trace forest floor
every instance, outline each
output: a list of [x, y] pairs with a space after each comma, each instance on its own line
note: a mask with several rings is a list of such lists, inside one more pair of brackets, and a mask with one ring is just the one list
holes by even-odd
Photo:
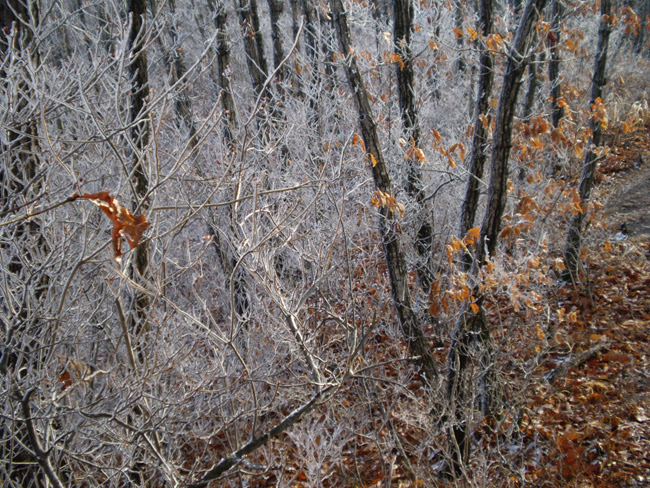
[[[625, 487], [650, 486], [650, 343], [647, 338], [650, 328], [650, 132], [647, 127], [614, 141], [610, 154], [600, 167], [598, 194], [604, 204], [608, 235], [590, 248], [584, 260], [586, 275], [579, 287], [566, 286], [558, 290], [558, 305], [577, 312], [577, 320], [556, 334], [558, 344], [564, 343], [565, 349], [558, 347], [546, 366], [549, 383], [539, 389], [530, 401], [531, 431], [545, 439], [543, 460], [530, 467], [526, 479], [534, 486]], [[624, 223], [628, 234], [619, 233]]]

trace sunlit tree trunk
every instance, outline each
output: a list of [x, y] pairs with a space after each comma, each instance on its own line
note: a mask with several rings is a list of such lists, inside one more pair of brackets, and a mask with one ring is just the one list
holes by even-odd
[[580, 180], [579, 193], [583, 209], [572, 218], [570, 223], [564, 253], [564, 262], [566, 269], [563, 276], [565, 280], [574, 282], [578, 281], [578, 267], [582, 236], [582, 227], [585, 216], [586, 204], [590, 197], [590, 193], [593, 186], [594, 175], [598, 157], [596, 150], [601, 145], [602, 133], [601, 121], [596, 110], [598, 103], [602, 103], [603, 88], [606, 83], [605, 74], [607, 59], [609, 39], [612, 28], [612, 21], [611, 17], [612, 5], [611, 0], [601, 0], [601, 15], [596, 56], [592, 81], [590, 103], [591, 110], [595, 110], [590, 121], [590, 127], [592, 135], [589, 141], [589, 148], [585, 156]]
[[[392, 295], [402, 333], [412, 355], [419, 366], [425, 382], [429, 384], [437, 377], [437, 368], [425, 335], [413, 307], [408, 281], [406, 261], [401, 246], [400, 237], [397, 231], [396, 213], [387, 206], [381, 206], [379, 210], [379, 228], [388, 269]], [[384, 194], [393, 195], [392, 185], [382, 150], [368, 95], [356, 59], [352, 56], [346, 61], [346, 71], [351, 90], [354, 94], [358, 112], [361, 131], [369, 159], [376, 188]], [[352, 44], [346, 14], [341, 0], [331, 0], [330, 4], [341, 50], [344, 53], [350, 53]]]

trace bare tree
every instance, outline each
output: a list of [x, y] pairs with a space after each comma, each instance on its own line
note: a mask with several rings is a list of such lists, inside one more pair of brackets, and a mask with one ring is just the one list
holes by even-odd
[[[514, 114], [521, 80], [531, 53], [531, 46], [535, 33], [534, 29], [547, 0], [529, 0], [526, 5], [509, 51], [495, 120], [491, 164], [491, 174], [486, 208], [475, 253], [474, 262], [470, 272], [474, 277], [478, 276], [488, 254], [494, 256], [496, 252], [500, 225], [507, 198], [507, 182]], [[482, 380], [489, 384], [483, 386], [489, 396], [490, 372], [484, 369], [492, 367], [490, 334], [477, 284], [470, 295], [475, 298], [475, 312], [467, 302], [461, 312], [452, 334], [452, 341], [448, 356], [447, 393], [451, 409], [451, 422], [450, 437], [452, 448], [451, 470], [456, 474], [460, 474], [470, 453], [470, 445], [468, 411], [472, 409], [473, 381], [466, 377], [473, 347], [483, 355], [482, 361], [483, 365]], [[485, 414], [492, 409], [487, 398], [483, 402], [482, 409]]]
[[[399, 210], [388, 202], [379, 207], [379, 228], [389, 275], [392, 295], [402, 333], [412, 355], [415, 359], [427, 384], [432, 385], [438, 374], [436, 365], [425, 335], [414, 310], [407, 278], [406, 262], [397, 230], [397, 221]], [[367, 92], [355, 56], [349, 56], [346, 61], [346, 71], [351, 90], [354, 94], [358, 112], [359, 122], [373, 177], [377, 190], [387, 197], [393, 198], [393, 188], [381, 146]], [[352, 45], [346, 14], [341, 0], [331, 0], [330, 4], [342, 53], [350, 53]]]

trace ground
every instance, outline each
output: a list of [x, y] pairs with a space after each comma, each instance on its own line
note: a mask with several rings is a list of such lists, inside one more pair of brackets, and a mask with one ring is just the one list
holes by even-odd
[[[559, 332], [561, 339], [566, 341], [566, 349], [557, 348], [545, 368], [550, 373], [560, 369], [557, 375], [533, 397], [530, 405], [531, 425], [528, 435], [541, 437], [546, 450], [543, 460], [531, 467], [527, 480], [532, 486], [627, 487], [650, 486], [650, 346], [647, 338], [650, 324], [650, 170], [649, 132], [647, 128], [618, 141], [609, 158], [601, 165], [598, 194], [604, 199], [609, 238], [590, 249], [586, 257], [587, 277], [579, 287], [567, 286], [558, 290], [559, 303], [565, 308], [577, 311], [577, 320]], [[575, 363], [571, 368], [559, 368], [566, 360]], [[619, 232], [624, 223], [628, 236]]]

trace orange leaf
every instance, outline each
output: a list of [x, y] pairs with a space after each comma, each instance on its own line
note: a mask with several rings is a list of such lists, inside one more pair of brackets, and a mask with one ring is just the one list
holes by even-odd
[[476, 228], [469, 229], [463, 240], [466, 245], [472, 245], [479, 241], [478, 240], [480, 232], [480, 227], [474, 227]]
[[145, 230], [152, 224], [146, 220], [144, 214], [133, 216], [128, 210], [120, 205], [118, 201], [107, 192], [89, 193], [75, 197], [89, 200], [100, 208], [113, 223], [112, 239], [114, 255], [118, 260], [122, 253], [122, 237], [125, 237], [131, 249], [138, 246]]

